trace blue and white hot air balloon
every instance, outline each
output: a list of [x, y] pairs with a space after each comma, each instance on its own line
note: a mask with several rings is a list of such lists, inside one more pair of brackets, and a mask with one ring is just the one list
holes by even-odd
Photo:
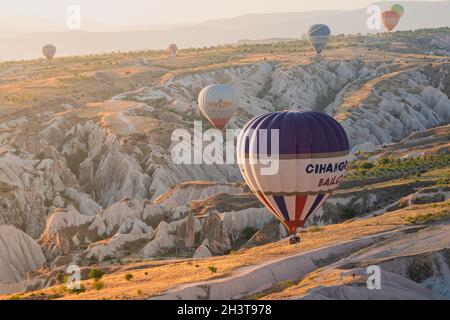
[[330, 38], [331, 34], [330, 28], [327, 26], [323, 24], [315, 24], [308, 29], [307, 34], [308, 41], [309, 41], [312, 47], [313, 47], [317, 54], [320, 54], [326, 46]]
[[[264, 205], [284, 224], [291, 234], [295, 234], [297, 229], [303, 226], [307, 220], [320, 208], [341, 182], [346, 171], [349, 158], [349, 144], [347, 136], [341, 125], [331, 117], [323, 113], [311, 112], [284, 111], [265, 114], [248, 121], [237, 140], [237, 156], [242, 176], [250, 188]], [[271, 163], [275, 171], [267, 170], [268, 163], [263, 160], [278, 161], [277, 165]]]

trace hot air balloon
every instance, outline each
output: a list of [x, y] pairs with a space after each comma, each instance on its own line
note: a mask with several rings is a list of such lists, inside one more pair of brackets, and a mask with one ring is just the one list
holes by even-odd
[[402, 5], [398, 4], [395, 4], [390, 7], [390, 10], [398, 13], [400, 18], [403, 16], [404, 12], [404, 7]]
[[384, 25], [388, 30], [390, 32], [396, 27], [399, 21], [400, 17], [400, 16], [397, 12], [393, 11], [384, 11], [382, 14], [382, 20]]
[[328, 43], [331, 33], [329, 27], [323, 24], [315, 24], [308, 29], [307, 34], [308, 40], [318, 55], [319, 54], [320, 54]]
[[174, 58], [178, 55], [177, 54], [178, 48], [176, 44], [171, 44], [168, 49], [168, 53], [169, 57]]
[[223, 84], [216, 84], [205, 87], [201, 91], [198, 100], [200, 110], [215, 128], [222, 130], [226, 125], [230, 119], [235, 113], [238, 107], [240, 98], [238, 93], [234, 88], [229, 85]]
[[56, 47], [54, 45], [50, 44], [46, 44], [43, 48], [42, 51], [47, 60], [50, 61], [52, 60], [56, 52]]
[[[323, 113], [311, 112], [284, 111], [265, 114], [250, 120], [243, 129], [237, 141], [237, 157], [242, 176], [250, 188], [271, 213], [281, 221], [292, 235], [320, 208], [341, 182], [345, 173], [349, 159], [349, 144], [347, 136], [341, 125], [331, 117]], [[263, 168], [267, 168], [263, 161], [274, 157], [278, 164], [272, 172], [264, 172]], [[274, 133], [273, 129], [278, 129], [278, 136]]]

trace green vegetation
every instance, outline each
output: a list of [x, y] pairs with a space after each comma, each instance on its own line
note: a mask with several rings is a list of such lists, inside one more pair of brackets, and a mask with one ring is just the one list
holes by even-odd
[[67, 284], [70, 278], [70, 275], [65, 275], [63, 279], [63, 283], [66, 284]]
[[98, 291], [100, 291], [104, 286], [104, 282], [99, 280], [95, 280], [97, 281], [94, 281], [93, 286], [93, 288], [97, 290]]
[[342, 209], [342, 214], [340, 215], [343, 220], [349, 220], [354, 218], [357, 214], [357, 212], [352, 208], [347, 208], [343, 210]]
[[450, 166], [450, 154], [438, 154], [440, 155], [425, 156], [414, 158], [394, 159], [386, 158], [382, 158], [377, 161], [355, 161], [350, 164], [349, 171], [346, 176], [346, 180], [358, 180], [370, 178], [389, 177], [389, 178], [402, 177], [416, 177], [431, 170], [445, 168]]
[[321, 231], [321, 227], [316, 225], [312, 226], [311, 226], [306, 230], [310, 233], [320, 232]]
[[215, 265], [211, 265], [207, 267], [209, 268], [208, 269], [213, 273], [217, 273], [217, 267]]
[[370, 162], [362, 162], [359, 164], [359, 168], [361, 169], [365, 169], [366, 170], [370, 169], [374, 167], [374, 164]]
[[106, 273], [102, 270], [100, 269], [94, 268], [90, 270], [88, 274], [89, 279], [93, 279], [97, 281], [101, 279], [105, 274]]
[[78, 294], [77, 295], [86, 291], [85, 287], [82, 284], [78, 287], [76, 287], [76, 286], [69, 291], [72, 293]]
[[405, 221], [411, 224], [429, 224], [434, 223], [434, 222], [443, 220], [450, 219], [450, 213], [449, 209], [446, 209], [436, 214], [430, 214], [422, 215], [411, 217], [407, 217], [406, 216]]
[[450, 186], [450, 177], [443, 177], [439, 179], [436, 185], [439, 187], [446, 187]]
[[276, 285], [281, 289], [286, 289], [286, 288], [294, 286], [296, 284], [291, 280], [285, 280], [287, 281], [282, 281]]
[[256, 232], [257, 230], [253, 229], [255, 228], [250, 227], [246, 227], [245, 229], [244, 227], [243, 234], [246, 239], [250, 239]]

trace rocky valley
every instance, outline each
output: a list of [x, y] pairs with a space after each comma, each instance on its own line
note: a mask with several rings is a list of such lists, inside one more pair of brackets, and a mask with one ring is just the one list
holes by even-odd
[[[168, 60], [162, 52], [135, 52], [60, 58], [49, 64], [40, 60], [0, 63], [0, 292], [3, 298], [34, 299], [124, 299], [177, 298], [260, 299], [450, 298], [450, 205], [450, 41], [448, 29], [431, 29], [415, 34], [398, 32], [387, 42], [385, 36], [335, 36], [331, 48], [318, 58], [306, 49], [304, 41], [258, 45], [226, 46], [200, 50], [182, 50], [176, 61]], [[197, 97], [203, 87], [213, 83], [230, 83], [241, 95], [241, 104], [228, 128], [239, 129], [253, 117], [267, 112], [286, 110], [312, 110], [325, 112], [340, 122], [348, 134], [352, 151], [352, 162], [342, 185], [302, 230], [302, 244], [289, 246], [286, 239], [287, 233], [244, 183], [237, 165], [223, 164], [177, 165], [171, 159], [173, 130], [185, 129], [193, 133], [195, 121], [201, 121], [205, 130], [212, 127], [199, 113]], [[365, 288], [366, 267], [378, 264], [391, 290], [369, 291]], [[81, 269], [85, 292], [71, 292], [64, 289], [65, 277], [71, 264]], [[88, 274], [91, 269], [103, 270], [105, 287], [96, 291]], [[131, 281], [123, 278], [129, 273], [134, 277]]]

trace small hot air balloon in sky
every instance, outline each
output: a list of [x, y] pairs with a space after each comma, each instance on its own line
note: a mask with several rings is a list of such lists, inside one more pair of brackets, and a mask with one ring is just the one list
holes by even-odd
[[[297, 228], [302, 227], [308, 219], [320, 208], [341, 182], [346, 171], [349, 158], [349, 141], [343, 128], [336, 120], [324, 113], [311, 112], [285, 111], [265, 114], [252, 119], [246, 124], [237, 141], [237, 157], [242, 176], [250, 188], [269, 211], [284, 224], [291, 234], [295, 234]], [[279, 164], [270, 172], [264, 172], [263, 168], [267, 168], [267, 164], [263, 161], [271, 158]], [[278, 129], [277, 136], [272, 130]]]
[[331, 33], [329, 27], [323, 24], [315, 24], [308, 29], [307, 34], [308, 41], [309, 41], [312, 47], [313, 47], [317, 54], [320, 54], [328, 43]]
[[50, 44], [46, 44], [43, 48], [42, 51], [47, 60], [50, 61], [52, 60], [56, 52], [56, 47], [54, 45]]
[[235, 113], [238, 107], [240, 99], [238, 92], [230, 85], [222, 84], [216, 84], [205, 87], [201, 91], [198, 100], [199, 107], [204, 116], [206, 117], [215, 128], [221, 130], [226, 126], [228, 122]]
[[168, 53], [169, 57], [174, 58], [178, 55], [177, 54], [178, 48], [176, 44], [171, 44], [168, 49]]
[[388, 30], [390, 32], [396, 27], [399, 21], [400, 17], [400, 16], [397, 12], [393, 11], [384, 11], [382, 14], [382, 20], [384, 25]]
[[399, 4], [395, 4], [390, 7], [390, 10], [398, 13], [400, 18], [403, 16], [405, 10], [403, 6]]

